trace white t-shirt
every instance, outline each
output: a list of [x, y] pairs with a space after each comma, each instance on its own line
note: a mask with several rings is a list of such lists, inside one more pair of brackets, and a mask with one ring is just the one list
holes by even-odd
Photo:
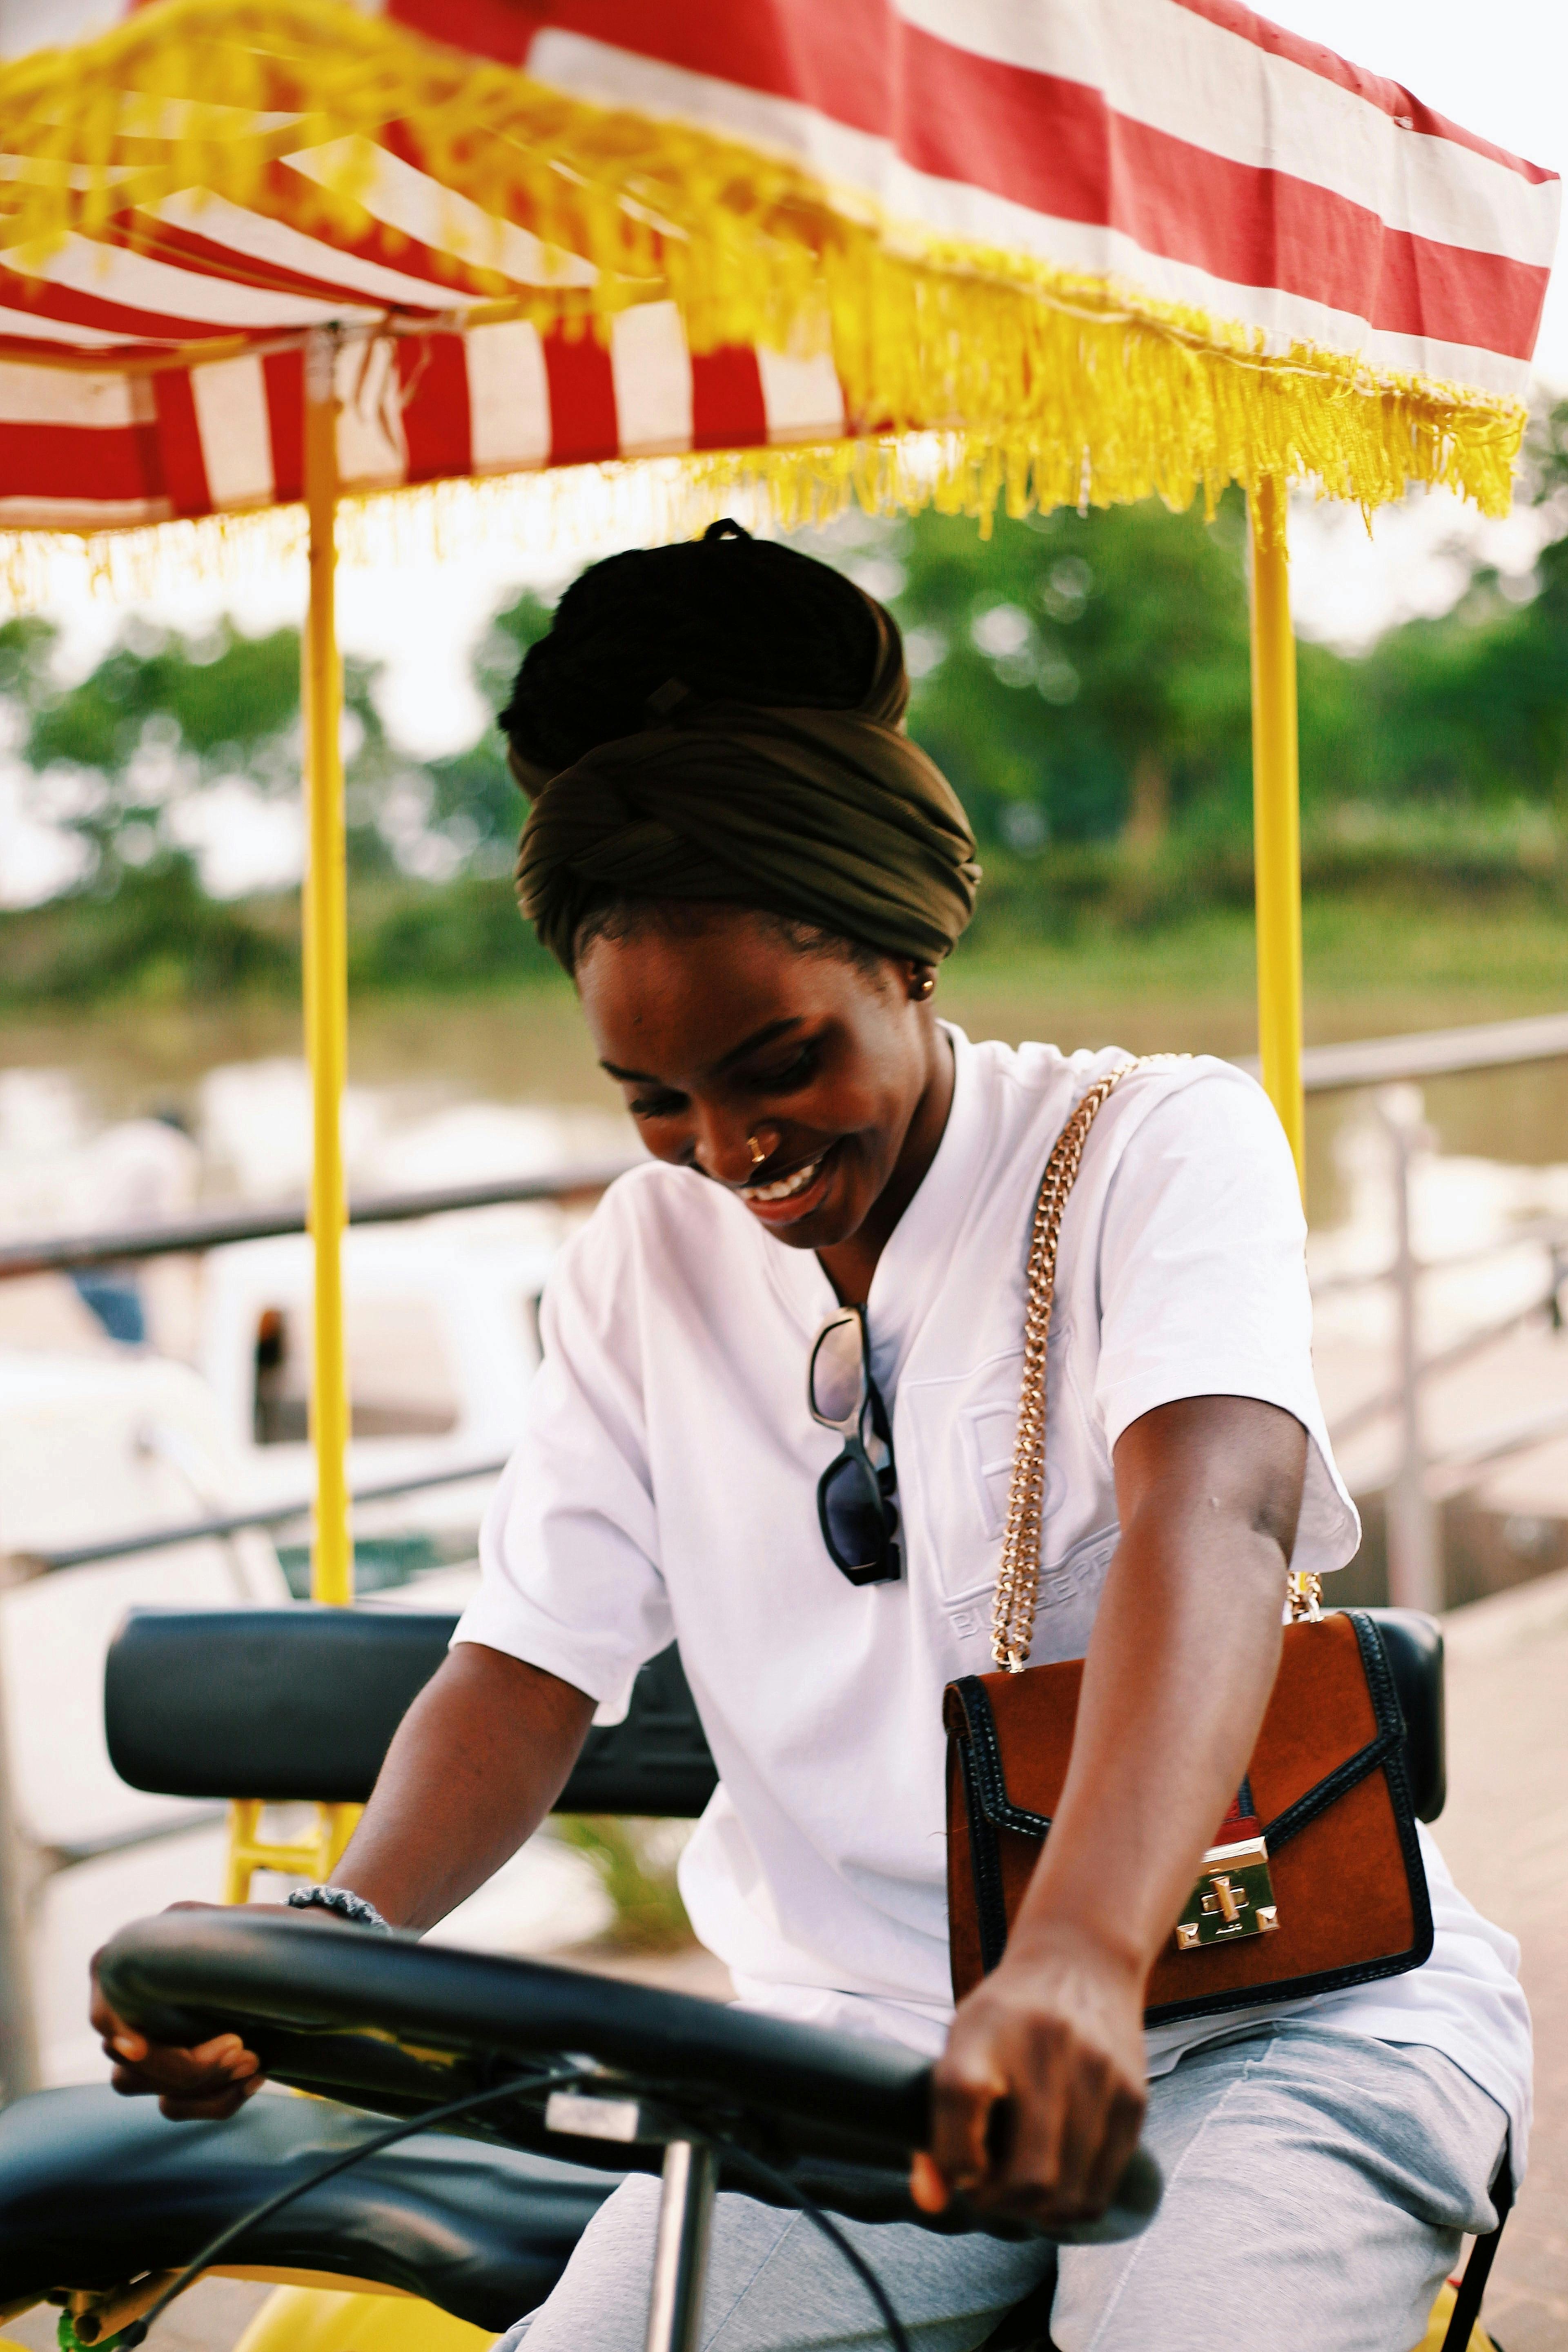
[[[1121, 1056], [973, 1045], [950, 1029], [957, 1065], [952, 1108], [933, 1164], [879, 1259], [867, 1304], [875, 1374], [890, 1412], [905, 1557], [902, 1581], [855, 1589], [828, 1559], [816, 1519], [816, 1484], [840, 1444], [808, 1416], [805, 1376], [811, 1337], [837, 1300], [816, 1255], [781, 1245], [720, 1185], [656, 1162], [621, 1178], [553, 1266], [543, 1306], [544, 1354], [521, 1443], [500, 1485], [480, 1540], [484, 1584], [456, 1635], [521, 1657], [614, 1706], [639, 1666], [676, 1637], [721, 1780], [684, 1855], [679, 1884], [697, 1934], [731, 1969], [742, 1999], [773, 2013], [890, 2037], [935, 2054], [952, 2013], [945, 1897], [943, 1685], [990, 1669], [989, 1619], [1014, 1448], [1031, 1211], [1049, 1148], [1079, 1096]], [[1294, 1565], [1332, 1571], [1356, 1550], [1358, 1520], [1334, 1466], [1311, 1370], [1303, 1221], [1289, 1151], [1270, 1105], [1250, 1078], [1205, 1057], [1165, 1063], [1126, 1078], [1099, 1114], [1062, 1223], [1049, 1358], [1047, 1469], [1035, 1663], [1083, 1655], [1118, 1534], [1111, 1451], [1127, 1425], [1160, 1404], [1203, 1393], [1255, 1396], [1292, 1412], [1311, 1438]], [[1529, 2028], [1513, 1943], [1458, 1897], [1426, 1840], [1437, 1944], [1421, 1970], [1309, 2003], [1316, 2022], [1443, 2049], [1510, 2113], [1521, 2168], [1529, 2098]], [[1152, 2074], [1228, 2027], [1213, 2017], [1149, 2034]]]

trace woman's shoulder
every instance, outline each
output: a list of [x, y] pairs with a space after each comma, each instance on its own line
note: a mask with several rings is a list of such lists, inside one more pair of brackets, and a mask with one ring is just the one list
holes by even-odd
[[991, 1095], [1002, 1121], [1023, 1139], [1050, 1142], [1090, 1088], [1129, 1064], [1101, 1113], [1106, 1129], [1126, 1139], [1158, 1110], [1162, 1128], [1232, 1130], [1274, 1121], [1273, 1110], [1258, 1082], [1238, 1066], [1209, 1055], [1163, 1054], [1138, 1056], [1117, 1045], [1065, 1051], [1049, 1043], [1028, 1041], [1014, 1045], [992, 1041], [969, 1045], [981, 1090]]
[[1061, 1130], [1076, 1108], [1098, 1083], [1130, 1064], [1095, 1118], [1073, 1192], [1074, 1223], [1105, 1214], [1114, 1192], [1124, 1201], [1153, 1202], [1171, 1189], [1191, 1189], [1185, 1171], [1223, 1171], [1261, 1207], [1284, 1217], [1299, 1215], [1299, 1190], [1289, 1145], [1273, 1107], [1255, 1079], [1236, 1065], [1210, 1055], [1133, 1055], [1115, 1046], [1066, 1053], [1048, 1044], [1026, 1043], [1015, 1046], [989, 1043], [972, 1048], [973, 1102], [985, 1141], [986, 1192], [997, 1204], [1034, 1196]]

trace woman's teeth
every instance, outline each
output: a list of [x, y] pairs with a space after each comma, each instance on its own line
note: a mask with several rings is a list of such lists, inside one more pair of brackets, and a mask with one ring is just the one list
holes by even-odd
[[815, 1179], [821, 1165], [820, 1158], [770, 1185], [746, 1187], [746, 1198], [756, 1202], [774, 1202], [786, 1200], [805, 1190]]

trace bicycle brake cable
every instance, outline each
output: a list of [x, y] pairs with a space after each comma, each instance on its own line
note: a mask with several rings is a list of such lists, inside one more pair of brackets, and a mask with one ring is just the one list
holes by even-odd
[[[162, 2315], [219, 2256], [251, 2230], [332, 2177], [409, 2137], [515, 2095], [559, 2088], [594, 2077], [592, 2069], [574, 2067], [548, 2075], [521, 2077], [477, 2092], [375, 2133], [300, 2180], [289, 2184], [224, 2228], [198, 2252], [142, 2315], [110, 2340], [124, 2352], [141, 2345]], [[713, 2135], [710, 2143], [742, 2171], [749, 2170], [797, 2209], [836, 2249], [863, 2284], [876, 2305], [895, 2352], [911, 2352], [910, 2340], [888, 2294], [871, 2266], [819, 2204], [785, 2175], [727, 2137]]]
[[[325, 2181], [403, 2140], [486, 2106], [523, 2094], [560, 2088], [589, 2078], [592, 2070], [578, 2066], [548, 2074], [522, 2077], [471, 2094], [375, 2133], [306, 2177], [279, 2190], [216, 2234], [183, 2269], [142, 2315], [109, 2341], [127, 2352], [142, 2344], [151, 2328], [174, 2300], [228, 2248], [252, 2229]], [[95, 2352], [107, 2352], [107, 2346], [95, 2347]]]
[[749, 2169], [804, 2214], [837, 2251], [864, 2284], [874, 2302], [895, 2352], [911, 2352], [910, 2339], [887, 2293], [873, 2268], [821, 2206], [785, 2175], [729, 2138], [715, 2135], [710, 2143], [742, 2170]]

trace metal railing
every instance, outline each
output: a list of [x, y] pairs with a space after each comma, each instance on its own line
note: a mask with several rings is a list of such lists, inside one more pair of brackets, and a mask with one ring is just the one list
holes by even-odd
[[[308, 1218], [302, 1203], [255, 1211], [215, 1211], [174, 1223], [0, 1245], [0, 1280], [180, 1255], [200, 1254], [220, 1247], [308, 1232]], [[571, 1203], [592, 1200], [635, 1162], [630, 1160], [557, 1175], [511, 1179], [477, 1185], [370, 1197], [351, 1203], [347, 1223], [356, 1227], [414, 1221], [444, 1214], [510, 1204]]]
[[[1568, 1399], [1526, 1412], [1438, 1449], [1427, 1443], [1423, 1394], [1435, 1379], [1484, 1354], [1492, 1345], [1541, 1319], [1558, 1331], [1563, 1328], [1563, 1293], [1568, 1282], [1568, 1228], [1501, 1236], [1488, 1251], [1467, 1251], [1452, 1258], [1419, 1259], [1410, 1244], [1410, 1192], [1415, 1163], [1430, 1140], [1416, 1105], [1379, 1105], [1391, 1132], [1398, 1240], [1393, 1265], [1324, 1285], [1325, 1290], [1392, 1285], [1394, 1293], [1396, 1378], [1392, 1385], [1362, 1401], [1331, 1425], [1330, 1439], [1337, 1446], [1393, 1414], [1399, 1422], [1395, 1467], [1380, 1489], [1385, 1499], [1389, 1595], [1394, 1604], [1436, 1612], [1446, 1604], [1440, 1506], [1475, 1487], [1485, 1471], [1568, 1433]], [[1481, 1322], [1445, 1347], [1424, 1355], [1419, 1348], [1420, 1289], [1423, 1280], [1515, 1252], [1526, 1239], [1548, 1244], [1551, 1263], [1545, 1286], [1505, 1314]]]
[[[1390, 1600], [1397, 1604], [1438, 1612], [1445, 1601], [1440, 1505], [1475, 1486], [1481, 1472], [1568, 1432], [1568, 1401], [1534, 1411], [1436, 1452], [1427, 1445], [1422, 1396], [1430, 1382], [1542, 1317], [1562, 1330], [1568, 1271], [1568, 1225], [1558, 1220], [1533, 1220], [1482, 1246], [1425, 1261], [1416, 1255], [1412, 1236], [1412, 1185], [1415, 1165], [1435, 1144], [1415, 1079], [1513, 1066], [1568, 1056], [1568, 1016], [1551, 1016], [1315, 1049], [1307, 1055], [1306, 1088], [1313, 1094], [1374, 1087], [1376, 1109], [1389, 1143], [1396, 1245], [1390, 1264], [1366, 1272], [1332, 1276], [1314, 1285], [1314, 1297], [1385, 1285], [1393, 1287], [1395, 1309], [1394, 1381], [1342, 1415], [1329, 1432], [1336, 1446], [1394, 1413], [1399, 1422], [1395, 1467], [1384, 1487]], [[1426, 1279], [1490, 1261], [1532, 1244], [1548, 1252], [1548, 1278], [1534, 1297], [1476, 1326], [1442, 1349], [1423, 1354], [1420, 1345], [1420, 1286]]]
[[[1310, 1096], [1568, 1057], [1568, 1014], [1553, 1015], [1312, 1047], [1303, 1053], [1303, 1089]], [[216, 1210], [171, 1223], [0, 1244], [0, 1280], [205, 1251], [259, 1239], [302, 1234], [309, 1229], [304, 1205], [292, 1203], [257, 1211]], [[405, 1222], [500, 1205], [554, 1202], [568, 1204], [594, 1199], [637, 1161], [629, 1159], [554, 1175], [500, 1180], [489, 1183], [368, 1197], [351, 1203], [347, 1222], [355, 1226]], [[1256, 1076], [1257, 1057], [1244, 1057], [1238, 1064]]]
[[[1568, 1057], [1568, 1014], [1552, 1014], [1448, 1029], [1409, 1033], [1384, 1038], [1309, 1047], [1302, 1056], [1303, 1089], [1310, 1096]], [[1257, 1059], [1249, 1058], [1240, 1065], [1257, 1075]]]
[[[173, 1820], [79, 1846], [40, 1849], [28, 1839], [16, 1817], [3, 1696], [0, 1691], [0, 2106], [39, 2084], [38, 2042], [28, 1954], [30, 1910], [36, 1892], [55, 1873], [113, 1851], [133, 1849], [224, 1815], [225, 1808], [194, 1808]], [[304, 1207], [291, 1204], [256, 1212], [218, 1211], [161, 1225], [28, 1241], [0, 1248], [0, 1280], [200, 1253], [245, 1242], [302, 1234], [308, 1229]], [[544, 1176], [374, 1197], [352, 1204], [348, 1222], [358, 1226], [397, 1223], [504, 1205], [553, 1202], [565, 1205], [594, 1199], [632, 1161], [625, 1161]], [[310, 1517], [312, 1505], [304, 1501], [201, 1518], [47, 1552], [0, 1555], [0, 1591], [41, 1574], [114, 1560], [205, 1538], [221, 1539], [252, 1528], [281, 1526]], [[466, 1465], [362, 1489], [353, 1500], [368, 1504], [500, 1474], [503, 1462]]]
[[[305, 1234], [309, 1224], [302, 1206], [286, 1205], [258, 1212], [216, 1212], [175, 1223], [0, 1245], [0, 1280], [174, 1255], [192, 1255], [260, 1239]], [[349, 1209], [349, 1223], [366, 1226], [418, 1220], [502, 1205], [550, 1203], [568, 1205], [596, 1198], [636, 1161], [628, 1160], [561, 1173], [361, 1199]], [[135, 1556], [195, 1541], [221, 1539], [252, 1528], [270, 1528], [310, 1518], [314, 1502], [302, 1499], [204, 1517], [56, 1549], [15, 1552], [9, 1557], [12, 1574], [23, 1578]], [[372, 1504], [500, 1474], [506, 1461], [503, 1457], [361, 1488], [350, 1499], [356, 1505]]]
[[[11, 1555], [12, 1567], [20, 1579], [142, 1555], [196, 1541], [223, 1539], [250, 1529], [278, 1528], [310, 1517], [315, 1504], [313, 1499], [261, 1507], [229, 1515], [209, 1517], [58, 1549], [16, 1552]], [[349, 1498], [355, 1507], [373, 1504], [500, 1475], [507, 1462], [504, 1456], [484, 1462], [452, 1467], [358, 1489]]]

